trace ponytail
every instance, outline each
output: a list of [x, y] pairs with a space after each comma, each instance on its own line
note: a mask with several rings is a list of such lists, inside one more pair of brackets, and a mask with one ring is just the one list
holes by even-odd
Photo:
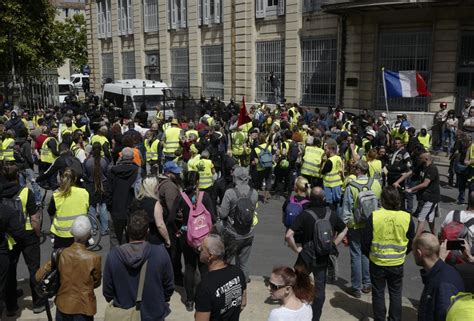
[[93, 177], [95, 189], [95, 192], [97, 192], [101, 194], [103, 193], [102, 172], [101, 163], [101, 156], [102, 146], [97, 142], [93, 144], [92, 149], [92, 156], [94, 160], [94, 168]]
[[59, 189], [59, 196], [65, 198], [70, 196], [72, 187], [75, 184], [76, 180], [76, 176], [73, 170], [69, 167], [65, 169], [65, 170], [60, 177]]
[[314, 298], [314, 285], [311, 280], [308, 273], [302, 268], [295, 267], [295, 269], [287, 266], [278, 267], [273, 269], [272, 273], [281, 277], [285, 285], [291, 286], [296, 297], [302, 301], [306, 303], [311, 303]]

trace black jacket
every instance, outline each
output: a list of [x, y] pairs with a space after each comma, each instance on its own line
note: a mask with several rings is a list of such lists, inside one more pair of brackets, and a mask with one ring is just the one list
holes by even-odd
[[128, 217], [128, 210], [135, 196], [133, 186], [137, 178], [138, 170], [138, 166], [131, 162], [119, 162], [118, 164], [111, 168], [110, 173], [107, 175], [108, 179], [108, 190], [106, 193], [106, 202], [108, 210], [110, 211], [113, 218], [126, 220]]
[[77, 179], [82, 178], [83, 174], [83, 169], [82, 165], [78, 159], [73, 155], [71, 151], [68, 151], [61, 154], [48, 169], [43, 174], [39, 175], [36, 181], [39, 182], [46, 180], [58, 174], [59, 171], [60, 175], [68, 166], [75, 172]]
[[[28, 237], [25, 230], [18, 217], [18, 213], [13, 209], [5, 205], [0, 205], [2, 208], [0, 212], [0, 255], [7, 255], [9, 250], [8, 249], [8, 242], [7, 244], [6, 233], [13, 237], [18, 244], [23, 244]], [[4, 260], [1, 257], [0, 260]]]

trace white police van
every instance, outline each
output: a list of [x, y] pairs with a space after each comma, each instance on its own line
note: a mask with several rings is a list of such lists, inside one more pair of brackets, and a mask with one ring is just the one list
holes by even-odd
[[75, 95], [75, 90], [73, 85], [72, 82], [66, 79], [62, 78], [58, 78], [58, 87], [59, 103], [62, 104], [65, 102], [66, 97], [70, 96]]
[[172, 92], [166, 83], [157, 81], [137, 79], [130, 79], [126, 80], [118, 80], [113, 83], [104, 83], [102, 99], [107, 100], [115, 106], [120, 108], [129, 110], [133, 115], [140, 110], [141, 106], [144, 104], [148, 113], [148, 118], [151, 119], [155, 118], [156, 114], [156, 107], [160, 105], [160, 110], [164, 112], [165, 119], [169, 117], [174, 117], [173, 109], [174, 107], [174, 97]]

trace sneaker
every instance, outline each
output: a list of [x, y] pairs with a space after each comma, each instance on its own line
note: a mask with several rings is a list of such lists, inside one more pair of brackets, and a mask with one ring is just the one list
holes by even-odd
[[370, 293], [372, 290], [372, 286], [370, 285], [362, 288], [362, 292], [366, 294]]
[[190, 301], [187, 301], [185, 304], [186, 309], [189, 313], [190, 312], [194, 311], [194, 302]]
[[347, 293], [352, 296], [356, 298], [361, 298], [361, 291], [359, 290], [357, 290], [353, 288], [350, 288], [346, 290]]
[[[44, 312], [46, 309], [46, 305], [40, 305], [36, 306], [33, 306], [33, 312], [34, 314], [38, 314]], [[49, 305], [50, 309], [53, 307], [53, 301], [48, 300]]]

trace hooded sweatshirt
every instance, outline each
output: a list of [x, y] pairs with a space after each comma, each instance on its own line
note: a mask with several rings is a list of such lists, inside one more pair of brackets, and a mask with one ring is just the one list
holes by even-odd
[[137, 178], [138, 166], [130, 161], [121, 161], [116, 166], [112, 167], [108, 176], [108, 181], [107, 206], [111, 214], [112, 218], [124, 220], [128, 219], [128, 210], [134, 198], [134, 192], [133, 185]]
[[128, 309], [135, 306], [139, 283], [139, 278], [142, 265], [147, 261], [147, 268], [140, 309], [142, 321], [159, 321], [164, 319], [170, 312], [168, 303], [174, 291], [174, 285], [173, 270], [170, 258], [164, 246], [162, 245], [154, 245], [144, 241], [143, 242], [129, 243], [111, 249], [105, 264], [103, 276], [103, 294], [108, 302], [113, 300], [114, 306], [120, 307], [124, 309]]

